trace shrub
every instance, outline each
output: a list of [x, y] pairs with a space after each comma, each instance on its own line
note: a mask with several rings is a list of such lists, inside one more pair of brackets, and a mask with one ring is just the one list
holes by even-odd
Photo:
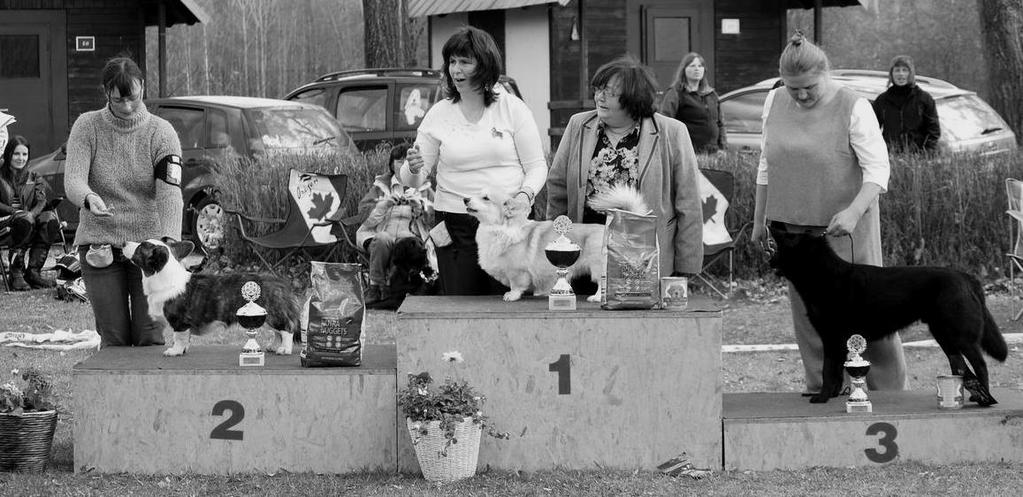
[[[1006, 268], [1004, 255], [1009, 249], [1009, 222], [1004, 182], [1007, 177], [1023, 177], [1023, 152], [991, 159], [975, 155], [896, 155], [892, 157], [892, 170], [887, 192], [880, 196], [881, 239], [885, 265], [936, 265], [956, 267], [989, 279], [1003, 277]], [[728, 213], [727, 225], [737, 227], [753, 219], [756, 170], [759, 154], [728, 153], [720, 156], [700, 156], [699, 166], [727, 170], [735, 175], [735, 194]], [[763, 254], [754, 244], [740, 242], [735, 254], [735, 275], [740, 278], [760, 277], [772, 273]]]

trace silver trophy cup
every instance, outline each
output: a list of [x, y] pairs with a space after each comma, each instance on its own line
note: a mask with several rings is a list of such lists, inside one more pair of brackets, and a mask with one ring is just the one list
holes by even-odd
[[265, 355], [256, 339], [258, 330], [265, 323], [267, 314], [264, 308], [255, 303], [261, 293], [259, 285], [253, 281], [249, 281], [242, 286], [241, 295], [248, 302], [237, 310], [236, 316], [240, 325], [246, 329], [247, 340], [239, 357], [239, 366], [265, 366]]
[[560, 236], [545, 247], [545, 254], [550, 263], [555, 267], [558, 278], [549, 295], [549, 310], [576, 310], [576, 297], [568, 280], [569, 268], [580, 258], [581, 250], [580, 246], [570, 240], [566, 235], [571, 230], [572, 222], [567, 216], [561, 215], [554, 220], [554, 230]]
[[846, 413], [867, 413], [872, 412], [872, 405], [866, 394], [865, 378], [870, 368], [870, 363], [860, 356], [866, 349], [866, 340], [860, 335], [854, 334], [847, 341], [847, 348], [851, 354], [843, 366], [851, 379], [851, 392], [846, 403]]

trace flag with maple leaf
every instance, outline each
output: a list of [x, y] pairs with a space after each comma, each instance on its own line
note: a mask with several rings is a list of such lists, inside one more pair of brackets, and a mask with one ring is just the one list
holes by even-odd
[[315, 174], [292, 170], [289, 184], [290, 196], [295, 203], [295, 207], [302, 215], [307, 225], [311, 230], [311, 237], [316, 241], [322, 243], [332, 243], [338, 241], [337, 235], [333, 234], [330, 226], [312, 226], [335, 214], [341, 207], [342, 198], [339, 192], [344, 191], [344, 176], [338, 176]]
[[699, 188], [701, 199], [703, 215], [703, 241], [705, 245], [714, 245], [728, 243], [732, 240], [725, 224], [725, 216], [729, 203], [725, 197], [701, 171], [699, 175]]

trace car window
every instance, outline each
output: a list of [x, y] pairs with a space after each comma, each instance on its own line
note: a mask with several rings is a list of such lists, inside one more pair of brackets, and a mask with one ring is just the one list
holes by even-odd
[[742, 94], [720, 103], [721, 111], [727, 133], [744, 133], [759, 134], [762, 130], [762, 118], [763, 106], [768, 91], [764, 90]]
[[976, 138], [998, 131], [1006, 130], [1007, 126], [1000, 116], [987, 104], [976, 95], [961, 95], [955, 97], [939, 99], [936, 104], [942, 134], [954, 141], [966, 140]]
[[192, 150], [202, 148], [202, 139], [204, 131], [204, 110], [199, 108], [179, 107], [160, 107], [156, 114], [167, 120], [172, 126], [178, 135], [182, 150]]
[[289, 98], [289, 100], [318, 105], [326, 108], [327, 92], [324, 88], [313, 88], [299, 93]]
[[271, 149], [311, 148], [328, 146], [344, 149], [350, 145], [350, 139], [337, 122], [325, 110], [316, 108], [263, 108], [246, 110], [249, 121], [265, 147]]
[[433, 83], [420, 83], [418, 84], [401, 84], [396, 87], [397, 102], [394, 108], [394, 116], [395, 130], [415, 130], [429, 109], [436, 100], [440, 86]]
[[372, 88], [360, 88], [345, 90], [339, 95], [335, 115], [346, 131], [386, 131], [386, 113], [387, 87], [374, 87]]
[[208, 112], [207, 119], [207, 142], [210, 148], [223, 148], [230, 145], [230, 136], [228, 132], [227, 121], [227, 117], [225, 113], [221, 111], [212, 109]]

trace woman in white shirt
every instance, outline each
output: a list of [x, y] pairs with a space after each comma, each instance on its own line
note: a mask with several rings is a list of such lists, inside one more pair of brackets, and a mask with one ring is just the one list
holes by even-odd
[[443, 224], [452, 242], [437, 249], [441, 291], [444, 295], [478, 295], [503, 293], [502, 286], [479, 267], [475, 234], [479, 222], [466, 212], [463, 199], [484, 190], [501, 190], [514, 195], [505, 208], [529, 210], [536, 194], [545, 183], [548, 169], [538, 129], [528, 107], [517, 97], [507, 93], [497, 84], [501, 69], [501, 55], [493, 39], [487, 32], [467, 26], [451, 36], [442, 49], [444, 87], [448, 97], [431, 107], [420, 125], [414, 147], [409, 150], [406, 164], [398, 171], [403, 184], [420, 185], [435, 170], [437, 189], [434, 203], [436, 223]]
[[[768, 93], [763, 112], [764, 131], [756, 186], [753, 240], [764, 240], [767, 235], [767, 226], [786, 232], [826, 232], [831, 246], [841, 258], [855, 263], [882, 266], [878, 195], [886, 190], [890, 173], [888, 152], [870, 102], [830, 79], [830, 66], [826, 53], [797, 32], [782, 54], [778, 65], [783, 86]], [[804, 365], [807, 393], [819, 393], [822, 387], [823, 347], [821, 339], [809, 321], [803, 301], [790, 283], [789, 292], [796, 339]], [[903, 390], [905, 383], [905, 361], [898, 333], [870, 343], [865, 356], [873, 363], [867, 378], [870, 389]]]

